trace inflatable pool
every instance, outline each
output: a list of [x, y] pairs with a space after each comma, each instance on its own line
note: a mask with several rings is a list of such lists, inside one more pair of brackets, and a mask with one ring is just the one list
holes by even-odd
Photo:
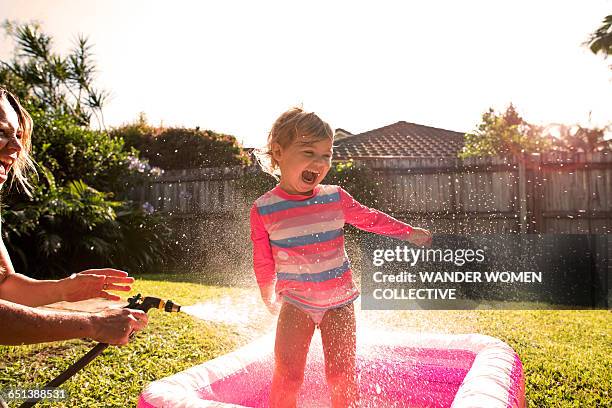
[[[493, 337], [475, 334], [461, 335], [376, 333], [369, 336], [358, 336], [358, 350], [357, 365], [361, 395], [360, 406], [376, 408], [393, 407], [450, 407], [523, 408], [525, 404], [524, 375], [521, 363], [516, 353], [505, 343]], [[238, 350], [171, 376], [151, 383], [141, 393], [138, 403], [138, 408], [187, 407], [267, 407], [273, 368], [273, 337], [266, 336]], [[324, 368], [319, 336], [315, 336], [309, 353], [306, 373], [298, 401], [298, 407], [314, 408], [331, 406], [324, 375]]]

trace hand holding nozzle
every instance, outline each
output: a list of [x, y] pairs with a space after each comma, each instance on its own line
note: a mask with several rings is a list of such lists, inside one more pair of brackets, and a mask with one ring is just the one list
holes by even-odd
[[142, 330], [148, 323], [148, 315], [143, 311], [124, 308], [122, 309], [116, 309], [106, 310], [92, 315], [90, 320], [93, 332], [91, 338], [101, 343], [106, 343], [114, 345], [127, 345], [130, 335], [137, 331]]
[[170, 300], [164, 300], [154, 297], [143, 297], [139, 294], [128, 299], [128, 305], [121, 309], [115, 309], [107, 310], [94, 314], [91, 319], [91, 324], [93, 332], [91, 338], [102, 343], [106, 343], [114, 345], [124, 345], [128, 343], [129, 339], [134, 333], [146, 327], [148, 320], [147, 312], [152, 308], [160, 309], [169, 312], [179, 312], [181, 307]]

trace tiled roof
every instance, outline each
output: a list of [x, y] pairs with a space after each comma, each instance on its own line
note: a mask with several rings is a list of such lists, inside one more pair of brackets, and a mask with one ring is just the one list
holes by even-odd
[[462, 149], [464, 142], [464, 133], [442, 129], [400, 121], [396, 123], [339, 140], [334, 143], [334, 159], [341, 159], [375, 157], [401, 157], [424, 158], [457, 157], [458, 152]]

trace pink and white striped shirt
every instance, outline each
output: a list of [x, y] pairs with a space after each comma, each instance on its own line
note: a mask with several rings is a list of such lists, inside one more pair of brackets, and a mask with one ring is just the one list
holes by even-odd
[[276, 281], [275, 290], [278, 296], [283, 296], [307, 310], [324, 310], [350, 303], [360, 295], [352, 279], [352, 273], [344, 245], [343, 225], [349, 223], [360, 229], [405, 240], [412, 230], [412, 227], [382, 212], [362, 205], [341, 187], [333, 185], [318, 185], [310, 196], [290, 195], [277, 186], [256, 200], [250, 213], [254, 269], [257, 281], [260, 287], [268, 286]]

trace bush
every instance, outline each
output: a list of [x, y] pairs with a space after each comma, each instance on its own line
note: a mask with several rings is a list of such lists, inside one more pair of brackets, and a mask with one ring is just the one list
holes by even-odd
[[34, 277], [58, 277], [87, 268], [102, 267], [111, 265], [133, 271], [159, 271], [169, 247], [169, 232], [159, 220], [131, 206], [129, 202], [113, 201], [111, 193], [98, 192], [81, 181], [70, 181], [63, 187], [57, 187], [49, 170], [40, 168], [45, 184], [37, 184], [30, 202], [17, 203], [3, 211], [3, 239], [12, 255], [18, 270]]
[[110, 137], [108, 133], [101, 131], [91, 130], [78, 125], [73, 118], [67, 115], [52, 114], [31, 106], [27, 106], [34, 122], [34, 130], [32, 139], [33, 157], [35, 161], [49, 170], [53, 174], [57, 184], [62, 185], [73, 180], [82, 180], [88, 185], [100, 191], [112, 191], [121, 194], [126, 188], [126, 180], [132, 173], [129, 168], [130, 157], [139, 155], [135, 150], [126, 148], [123, 140], [115, 137]]
[[208, 130], [202, 131], [198, 129], [176, 128], [156, 129], [146, 124], [146, 120], [142, 114], [138, 121], [115, 129], [111, 132], [112, 136], [123, 139], [128, 147], [132, 147], [140, 151], [142, 156], [148, 160], [151, 165], [167, 170], [232, 166], [249, 164], [249, 158], [239, 144], [234, 136], [221, 134]]
[[348, 192], [358, 201], [366, 206], [376, 207], [378, 203], [378, 187], [376, 181], [372, 178], [371, 171], [364, 167], [356, 166], [353, 161], [337, 162], [332, 166], [329, 172], [323, 182], [326, 184], [332, 184], [341, 186]]
[[245, 200], [247, 205], [251, 205], [255, 200], [268, 191], [275, 187], [278, 182], [270, 175], [261, 170], [258, 166], [253, 166], [240, 178], [232, 181], [240, 190]]

